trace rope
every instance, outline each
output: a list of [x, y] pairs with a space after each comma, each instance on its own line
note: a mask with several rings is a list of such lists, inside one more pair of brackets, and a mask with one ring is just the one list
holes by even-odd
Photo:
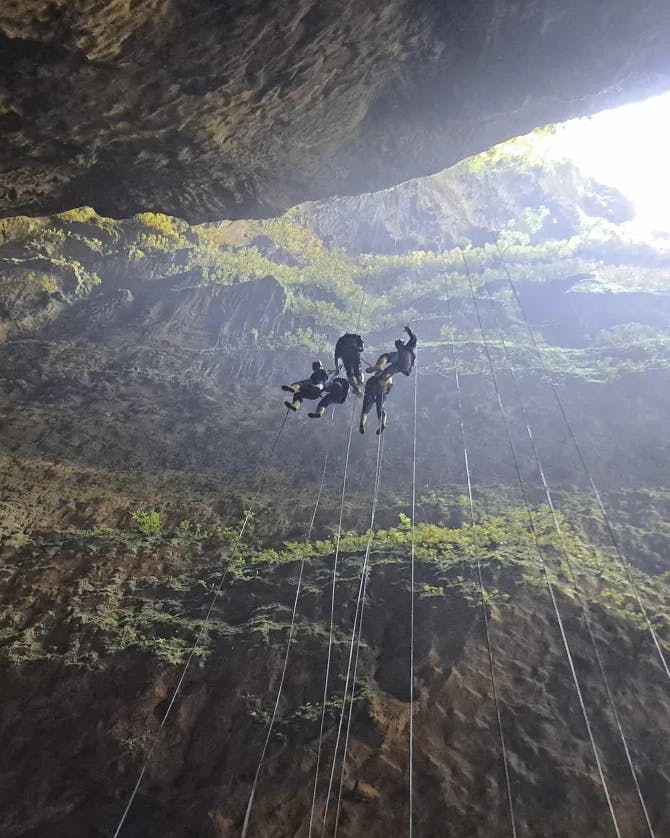
[[360, 584], [358, 594], [344, 691], [337, 736], [333, 756], [333, 761], [324, 811], [321, 836], [323, 834], [327, 820], [328, 808], [337, 759], [337, 754], [346, 704], [351, 668], [351, 657], [356, 636], [356, 624], [358, 619], [358, 634], [356, 642], [356, 652], [353, 673], [347, 725], [344, 744], [337, 800], [333, 838], [337, 835], [340, 813], [346, 761], [353, 711], [359, 655], [361, 645], [363, 613], [367, 588], [369, 556], [374, 535], [373, 531], [374, 521], [376, 511], [383, 458], [384, 438], [382, 433], [378, 431], [379, 436], [378, 441], [377, 457], [369, 533], [361, 573], [362, 594]]
[[[363, 589], [360, 601], [360, 614], [358, 622], [358, 634], [356, 644], [356, 654], [351, 682], [352, 684], [346, 733], [342, 761], [333, 838], [336, 836], [338, 827], [345, 768], [353, 711], [358, 664], [362, 635], [363, 612], [369, 575], [367, 569], [372, 541], [374, 536], [372, 530], [372, 520], [370, 530], [362, 573], [363, 577]], [[378, 463], [376, 472], [372, 519], [376, 509], [378, 489], [380, 481], [383, 456], [383, 438], [381, 434], [378, 445]], [[345, 705], [343, 700], [343, 710]], [[335, 755], [337, 750], [336, 746]]]
[[[412, 481], [412, 505], [410, 581], [410, 682], [409, 757], [409, 814], [408, 835], [412, 838], [413, 830], [413, 708], [414, 638], [414, 598], [415, 576], [415, 517], [416, 495], [416, 427], [418, 376], [415, 362], [414, 391], [413, 454]], [[367, 568], [373, 537], [373, 526], [383, 459], [383, 436], [380, 435], [376, 476], [370, 530], [362, 572], [363, 582], [362, 598], [359, 594], [360, 610], [360, 617], [358, 621], [358, 633], [347, 724], [340, 776], [333, 838], [337, 837], [341, 807], [341, 802], [353, 711], [359, 655], [361, 643], [363, 614], [368, 578]], [[347, 687], [345, 683], [345, 698], [343, 702], [343, 711], [345, 706]], [[324, 825], [327, 817], [327, 810], [324, 816]], [[356, 622], [356, 616], [354, 622], [354, 633]], [[335, 758], [337, 753], [336, 743]]]
[[[317, 750], [308, 833], [308, 838], [312, 838], [313, 826], [317, 795], [325, 721], [334, 635], [335, 615], [335, 600], [338, 562], [340, 549], [344, 506], [349, 462], [355, 415], [357, 405], [353, 401], [344, 465], [338, 525], [335, 543], [335, 551], [332, 576], [329, 633], [320, 725]], [[364, 292], [361, 288], [361, 296], [356, 329], [359, 328], [364, 300]]]
[[[248, 802], [241, 834], [241, 838], [246, 838], [250, 820], [253, 803], [262, 767], [274, 727], [285, 679], [293, 636], [298, 603], [305, 563], [304, 557], [300, 565], [285, 657], [276, 698], [265, 741], [262, 749]], [[313, 528], [324, 485], [328, 459], [328, 454], [326, 454], [316, 501], [306, 537], [306, 542], [310, 541]], [[364, 298], [364, 294], [362, 290], [357, 321], [357, 330], [360, 323]], [[349, 439], [350, 445], [353, 426], [353, 411], [352, 414], [352, 424], [350, 428]], [[341, 523], [343, 506], [341, 506], [340, 525]], [[337, 368], [332, 374], [337, 376]], [[331, 418], [334, 419], [334, 407]], [[329, 659], [331, 650], [329, 647]], [[346, 482], [346, 471], [344, 480]]]
[[484, 631], [486, 642], [490, 677], [500, 743], [511, 829], [513, 838], [517, 835], [508, 759], [503, 729], [499, 695], [498, 692], [493, 650], [490, 633], [488, 614], [487, 597], [479, 555], [479, 546], [477, 534], [471, 476], [465, 427], [463, 406], [455, 343], [451, 302], [447, 283], [445, 282], [448, 321], [451, 333], [451, 345], [462, 442], [470, 513], [470, 522], [476, 561], [476, 566]]
[[[578, 584], [561, 525], [557, 514], [539, 455], [524, 402], [522, 398], [511, 356], [497, 317], [496, 317], [500, 344], [504, 352], [517, 400], [520, 407], [536, 465], [543, 487], [548, 506], [550, 510], [554, 527], [558, 536], [562, 554], [569, 572], [569, 576], [576, 596], [605, 689], [607, 697], [624, 751], [647, 827], [651, 838], [656, 838], [639, 783], [636, 771], [605, 670], [590, 619], [590, 610]], [[486, 289], [489, 300], [494, 301], [488, 286]], [[480, 276], [483, 272], [480, 261]]]
[[487, 339], [484, 330], [471, 276], [462, 248], [461, 254], [474, 306], [486, 356], [488, 361], [496, 397], [503, 421], [508, 442], [529, 522], [529, 526], [535, 541], [539, 560], [547, 585], [569, 667], [572, 676], [593, 754], [617, 838], [621, 838], [618, 824], [598, 751], [596, 745], [576, 670], [552, 583], [544, 559], [522, 476], [511, 434]]
[[[410, 710], [409, 719], [408, 770], [409, 774], [408, 783], [408, 838], [413, 838], [413, 781], [414, 759], [414, 670], [415, 662], [414, 658], [415, 634], [415, 522], [416, 500], [416, 458], [418, 371], [416, 361], [414, 371], [414, 406], [413, 429], [412, 466], [411, 544], [410, 559], [410, 647], [409, 700]], [[415, 329], [417, 324], [415, 319]]]
[[[199, 648], [216, 602], [221, 593], [230, 565], [230, 560], [222, 572], [218, 583], [211, 598], [206, 614], [183, 668], [180, 676], [169, 703], [162, 717], [159, 727], [143, 763], [136, 782], [116, 828], [113, 838], [118, 838], [138, 792], [160, 735], [166, 723], [180, 691], [191, 663]], [[269, 467], [286, 423], [288, 413], [287, 409], [270, 449], [265, 465], [261, 473], [251, 504], [247, 510], [233, 547], [230, 553], [231, 558], [235, 555], [252, 514]]]
[[[336, 767], [338, 750], [341, 737], [350, 680], [352, 684], [349, 713], [342, 760], [342, 772], [338, 795], [334, 836], [337, 831], [340, 809], [342, 785], [347, 752], [355, 689], [356, 667], [351, 670], [355, 646], [356, 648], [356, 666], [358, 662], [358, 657], [362, 627], [364, 600], [367, 583], [369, 556], [374, 535], [373, 531], [380, 479], [383, 447], [383, 434], [380, 433], [378, 439], [377, 456], [369, 532], [362, 566], [352, 633], [350, 644], [346, 676], [337, 735], [333, 755], [333, 759], [323, 816], [321, 832], [322, 837], [326, 826], [330, 800]], [[358, 627], [358, 644], [356, 644], [357, 629]]]
[[[267, 733], [261, 752], [248, 801], [245, 817], [241, 834], [241, 838], [246, 838], [250, 820], [253, 803], [260, 775], [268, 746], [272, 735], [282, 693], [285, 680], [293, 637], [298, 604], [306, 558], [302, 557], [300, 564], [299, 571], [284, 661], [272, 715], [269, 723]], [[321, 498], [326, 474], [328, 459], [328, 454], [326, 453], [318, 492], [305, 541], [309, 543]]]
[[670, 681], [670, 669], [657, 635], [643, 602], [632, 574], [630, 566], [622, 552], [600, 494], [568, 417], [558, 391], [520, 299], [516, 285], [513, 281], [501, 253], [500, 261], [520, 312], [524, 321], [529, 336], [553, 394], [569, 435], [577, 453], [579, 461], [586, 476], [603, 518], [609, 536], [620, 564], [626, 576], [630, 588], [646, 623], [649, 632], [659, 657], [661, 665]]

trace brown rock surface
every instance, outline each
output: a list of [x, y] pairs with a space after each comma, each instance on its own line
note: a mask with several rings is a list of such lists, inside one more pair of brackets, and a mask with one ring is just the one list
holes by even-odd
[[548, 0], [439, 2], [324, 0], [230, 2], [146, 0], [134, 3], [62, 2], [6, 0], [0, 9], [0, 124], [4, 138], [0, 155], [0, 211], [4, 215], [45, 213], [85, 204], [118, 218], [149, 207], [195, 220], [270, 214], [302, 200], [368, 191], [436, 171], [493, 143], [551, 121], [557, 121], [660, 91], [670, 79], [670, 7], [660, 0], [552, 3]]
[[[316, 350], [329, 362], [341, 294], [357, 308], [361, 286], [345, 281], [352, 266], [342, 252], [327, 252], [290, 224], [226, 224], [201, 234], [162, 215], [115, 222], [82, 209], [54, 218], [0, 223], [0, 474], [0, 834], [9, 838], [110, 838], [154, 736], [158, 742], [121, 838], [238, 836], [281, 673], [303, 539], [314, 505], [325, 452], [330, 456], [313, 536], [322, 543], [308, 559], [285, 686], [259, 785], [249, 838], [306, 838], [311, 801], [330, 610], [333, 529], [340, 513], [343, 458], [354, 400], [317, 423], [302, 413], [284, 419], [282, 384], [307, 370]], [[613, 833], [555, 620], [522, 509], [491, 383], [478, 354], [468, 352], [475, 315], [466, 296], [447, 301], [434, 286], [418, 285], [409, 293], [423, 304], [414, 319], [420, 339], [417, 458], [418, 522], [415, 657], [415, 833], [418, 838], [507, 838], [509, 831], [497, 725], [464, 495], [466, 480], [448, 338], [441, 334], [453, 314], [464, 335], [460, 382], [480, 533], [488, 607], [519, 838], [605, 838]], [[409, 528], [397, 514], [407, 509], [412, 467], [412, 383], [399, 375], [390, 408], [379, 503], [370, 563], [358, 674], [360, 678], [344, 777], [340, 831], [341, 838], [388, 838], [406, 833], [408, 775]], [[670, 723], [667, 683], [591, 497], [539, 369], [527, 365], [520, 385], [571, 546], [603, 661], [658, 838], [668, 833], [668, 755]], [[624, 368], [597, 382], [578, 374], [580, 362], [629, 363], [633, 349], [600, 356], [574, 351], [559, 388], [600, 487], [665, 648], [669, 635], [667, 566], [670, 508], [667, 474], [670, 362], [662, 332], [652, 368]], [[362, 564], [369, 516], [377, 439], [372, 432], [351, 442], [335, 613], [335, 639], [316, 820], [323, 812]], [[587, 634], [546, 513], [535, 514], [609, 787], [624, 838], [643, 838], [647, 832]], [[591, 286], [562, 303], [580, 276], [545, 284], [533, 312], [570, 310], [584, 337], [622, 312], [590, 273]], [[379, 295], [450, 263], [430, 259], [387, 266], [368, 280]], [[521, 469], [534, 505], [543, 499], [518, 405], [509, 411]], [[629, 293], [623, 323], [633, 327], [670, 309], [670, 294]], [[160, 722], [218, 583], [222, 589], [180, 693], [162, 733]], [[487, 324], [505, 324], [513, 336], [514, 308], [478, 285]], [[240, 553], [230, 551], [261, 474], [264, 481]], [[394, 332], [371, 320], [364, 333], [373, 358]], [[209, 233], [232, 240], [230, 249], [216, 249]], [[254, 248], [237, 248], [237, 233], [253, 236]], [[511, 381], [500, 374], [506, 403]], [[396, 297], [394, 325], [405, 308]], [[140, 530], [147, 517], [159, 529]]]
[[[26, 636], [35, 644], [48, 643], [48, 653], [20, 667], [4, 666], [0, 725], [7, 733], [0, 788], [11, 804], [0, 816], [2, 835], [47, 838], [111, 835], [178, 677], [180, 667], [133, 647], [111, 654], [105, 647], [104, 619], [149, 588], [170, 593], [176, 575], [190, 559], [174, 543], [108, 547], [58, 538], [18, 552], [3, 573], [2, 594], [15, 627], [34, 626]], [[206, 667], [193, 665], [168, 726], [164, 730], [122, 835], [237, 836], [281, 671], [297, 568], [295, 563], [226, 586], [214, 615], [215, 637]], [[495, 572], [494, 581], [512, 594], [509, 603], [491, 608], [491, 629], [519, 835], [525, 838], [612, 835], [612, 826], [546, 592], [521, 586], [518, 572]], [[415, 830], [422, 835], [463, 838], [510, 834], [495, 713], [480, 611], [457, 592], [441, 597], [416, 598]], [[358, 672], [360, 683], [343, 786], [340, 835], [378, 837], [403, 834], [407, 824], [408, 738], [407, 654], [409, 641], [406, 561], [382, 561], [371, 570]], [[317, 745], [326, 648], [330, 559], [309, 565], [279, 717], [261, 777], [250, 834], [260, 838], [307, 836]], [[667, 834], [667, 748], [670, 720], [666, 682], [645, 635], [593, 607], [600, 649], [658, 836]], [[559, 601], [622, 834], [634, 838], [647, 834], [585, 632], [574, 603], [562, 596]], [[353, 555], [339, 588], [331, 685], [315, 821], [321, 824], [341, 700], [361, 555]], [[89, 649], [93, 668], [68, 666], [57, 652]], [[180, 592], [180, 613], [202, 613], [204, 593]], [[164, 636], [171, 606], [150, 597], [147, 603], [165, 609], [149, 632]], [[210, 579], [217, 553], [205, 544], [197, 572]], [[437, 581], [429, 567], [419, 566], [417, 583]], [[14, 654], [30, 656], [30, 646], [17, 646]]]

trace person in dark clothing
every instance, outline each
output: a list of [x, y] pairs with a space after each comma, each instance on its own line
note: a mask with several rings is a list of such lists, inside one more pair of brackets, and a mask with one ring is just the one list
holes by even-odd
[[380, 426], [376, 433], [379, 435], [384, 431], [387, 423], [387, 416], [384, 407], [385, 401], [393, 385], [392, 376], [385, 370], [374, 375], [366, 381], [359, 427], [359, 432], [364, 435], [367, 416], [374, 403], [376, 407], [377, 415], [380, 422]]
[[307, 414], [311, 418], [320, 418], [324, 414], [327, 407], [331, 404], [343, 404], [346, 400], [350, 386], [347, 379], [341, 377], [337, 377], [325, 384], [323, 390], [325, 394], [317, 406], [316, 410]]
[[362, 395], [363, 379], [363, 375], [361, 371], [361, 357], [364, 347], [364, 343], [360, 335], [348, 333], [339, 338], [336, 344], [334, 356], [336, 371], [339, 372], [343, 363], [347, 376], [348, 380], [357, 395]]
[[328, 379], [328, 374], [320, 361], [314, 361], [312, 365], [312, 373], [309, 378], [289, 385], [282, 385], [281, 389], [287, 392], [293, 393], [293, 399], [284, 403], [289, 410], [297, 411], [304, 399], [313, 400], [321, 397], [324, 387]]
[[383, 371], [391, 375], [397, 373], [401, 373], [407, 376], [411, 374], [413, 368], [416, 360], [416, 350], [417, 338], [408, 325], [404, 329], [408, 336], [407, 341], [397, 340], [395, 342], [396, 351], [382, 354], [377, 360], [376, 364], [367, 368], [365, 372], [372, 373], [377, 373]]

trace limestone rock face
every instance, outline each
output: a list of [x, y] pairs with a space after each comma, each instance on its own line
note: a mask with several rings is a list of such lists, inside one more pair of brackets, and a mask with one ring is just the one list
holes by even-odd
[[300, 0], [289, 4], [280, 0], [172, 2], [153, 0], [114, 4], [80, 0], [64, 4], [38, 0], [7, 0], [0, 11], [0, 120], [3, 136], [0, 164], [0, 211], [3, 215], [42, 214], [88, 203], [107, 215], [122, 217], [144, 209], [157, 209], [196, 221], [269, 215], [303, 200], [369, 191], [433, 172], [501, 140], [550, 121], [558, 121], [662, 90], [670, 77], [670, 7], [661, 0], [564, 1], [558, 10], [549, 0], [454, 2]]
[[519, 218], [526, 207], [542, 207], [546, 215], [541, 228], [542, 238], [566, 238], [579, 233], [582, 215], [617, 223], [628, 221], [634, 214], [634, 208], [625, 196], [613, 189], [586, 177], [573, 165], [566, 161], [554, 166], [520, 166], [511, 159], [493, 171], [471, 172], [467, 161], [430, 177], [411, 180], [388, 190], [301, 204], [296, 210], [297, 218], [330, 246], [345, 247], [351, 252], [374, 252], [394, 254], [414, 249], [438, 250], [468, 240], [480, 244], [494, 241], [500, 230], [505, 228], [510, 219]]
[[[0, 222], [0, 797], [0, 835], [15, 838], [113, 835], [149, 750], [155, 744], [122, 838], [238, 838], [264, 740], [268, 739], [248, 835], [267, 838], [308, 835], [314, 788], [316, 831], [332, 835], [341, 775], [340, 838], [386, 838], [408, 834], [409, 720], [413, 720], [414, 825], [417, 838], [509, 838], [510, 825], [491, 668], [493, 660], [518, 838], [609, 837], [614, 833], [564, 646], [569, 645], [622, 837], [649, 835], [599, 666], [605, 672], [655, 835], [670, 836], [670, 701], [665, 674], [629, 583], [631, 573], [665, 650], [670, 639], [670, 488], [669, 254], [615, 235], [546, 240], [570, 201], [548, 189], [526, 189], [518, 206], [506, 201], [508, 177], [498, 168], [479, 204], [468, 199], [460, 231], [451, 226], [455, 199], [420, 228], [410, 189], [379, 197], [379, 230], [408, 229], [406, 245], [428, 239], [435, 229], [465, 234], [474, 224], [498, 238], [494, 226], [542, 206], [552, 210], [541, 229], [503, 251], [522, 304], [512, 294], [496, 247], [361, 255], [361, 237], [330, 250], [290, 213], [281, 219], [196, 226], [152, 212], [119, 222], [81, 207], [46, 219], [15, 218]], [[373, 361], [409, 319], [420, 339], [414, 376], [396, 375], [385, 435], [354, 431], [361, 402], [353, 396], [318, 421], [286, 411], [281, 385], [303, 377], [317, 356], [330, 367], [334, 342], [343, 330], [359, 329]], [[631, 568], [622, 567], [548, 383], [555, 382]], [[364, 197], [314, 211], [312, 228], [338, 230], [336, 218], [374, 205]], [[560, 540], [548, 510], [528, 434], [531, 427], [562, 521]], [[448, 174], [422, 194], [425, 210], [442, 206], [438, 195], [475, 195], [461, 176], [450, 191]], [[544, 349], [538, 358], [522, 325], [527, 310]], [[597, 205], [615, 208], [619, 200], [584, 187]], [[546, 579], [552, 579], [565, 630], [560, 632]], [[415, 463], [417, 497], [414, 529], [408, 516]], [[471, 473], [476, 521], [464, 502]], [[351, 662], [354, 702], [344, 696]], [[501, 197], [493, 218], [486, 207], [494, 193]], [[381, 494], [372, 504], [377, 465]]]

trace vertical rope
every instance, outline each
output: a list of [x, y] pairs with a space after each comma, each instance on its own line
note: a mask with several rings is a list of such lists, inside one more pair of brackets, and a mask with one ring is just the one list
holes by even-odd
[[[358, 670], [358, 658], [361, 646], [361, 640], [363, 629], [363, 613], [368, 582], [368, 567], [374, 534], [374, 524], [384, 451], [384, 435], [380, 433], [377, 445], [377, 465], [375, 471], [375, 482], [372, 500], [372, 511], [370, 517], [370, 528], [361, 571], [361, 577], [356, 604], [356, 612], [354, 616], [354, 628], [351, 638], [351, 643], [340, 720], [333, 758], [333, 763], [323, 819], [324, 828], [328, 814], [328, 805], [337, 759], [337, 753], [345, 710], [351, 669], [351, 656], [355, 642], [356, 648], [356, 656], [351, 679], [351, 696], [349, 702], [349, 712], [342, 756], [342, 765], [340, 773], [340, 781], [337, 794], [337, 805], [335, 813], [335, 825], [333, 829], [333, 838], [337, 835], [337, 830], [340, 818], [340, 807], [342, 800], [342, 790], [344, 783], [344, 771], [347, 759], [347, 755], [356, 688], [356, 674]], [[358, 633], [355, 629], [358, 620]]]
[[617, 838], [621, 838], [618, 824], [598, 750], [596, 745], [570, 647], [568, 642], [553, 585], [544, 560], [520, 469], [492, 359], [473, 285], [471, 275], [462, 248], [461, 254], [474, 306], [486, 356], [488, 361], [495, 393], [502, 419], [529, 522], [530, 529], [536, 544], [538, 556], [545, 579], [572, 677], [599, 776]]
[[180, 677], [174, 690], [170, 701], [161, 719], [158, 730], [146, 755], [137, 779], [114, 833], [113, 838], [118, 838], [139, 790], [159, 738], [174, 705], [192, 661], [201, 644], [206, 629], [228, 573], [230, 562], [239, 547], [242, 537], [251, 518], [265, 478], [287, 420], [288, 412], [287, 408], [282, 422], [272, 444], [264, 467], [259, 478], [254, 496], [246, 513], [230, 554], [229, 562], [222, 572], [219, 581], [211, 598], [207, 612], [182, 670]]
[[[496, 316], [500, 344], [503, 350], [511, 377], [516, 398], [520, 408], [535, 462], [552, 518], [554, 528], [558, 536], [561, 550], [589, 637], [609, 704], [625, 754], [636, 792], [650, 836], [656, 838], [640, 786], [636, 770], [605, 670], [596, 639], [593, 631], [588, 603], [578, 583], [563, 532], [539, 455], [524, 402], [520, 390], [512, 358], [499, 321]], [[494, 300], [487, 286], [486, 290], [489, 301]], [[480, 261], [480, 275], [484, 272]]]
[[[308, 832], [308, 838], [312, 838], [317, 797], [319, 773], [323, 740], [330, 674], [334, 633], [335, 611], [335, 601], [338, 563], [340, 548], [349, 459], [350, 455], [356, 407], [354, 400], [351, 410], [351, 416], [346, 450], [341, 493], [339, 517], [335, 545], [335, 551], [331, 587], [331, 594], [329, 628], [329, 634], [322, 703], [322, 707], [312, 794]], [[356, 329], [359, 328], [363, 305], [365, 298], [362, 288]]]
[[[266, 753], [273, 731], [285, 680], [294, 632], [298, 604], [306, 559], [303, 557], [300, 562], [299, 573], [297, 582], [285, 655], [274, 707], [268, 727], [267, 734], [261, 752], [249, 797], [242, 830], [241, 838], [246, 838], [251, 816], [254, 799]], [[305, 541], [309, 543], [322, 494], [328, 462], [328, 453], [325, 454], [320, 484], [317, 496]]]
[[410, 566], [410, 650], [409, 683], [409, 733], [408, 756], [409, 765], [408, 792], [408, 837], [413, 838], [414, 760], [414, 688], [415, 648], [415, 523], [416, 501], [416, 460], [418, 369], [415, 361], [414, 378], [414, 401], [412, 463], [411, 537]]
[[[360, 612], [360, 619], [358, 625], [358, 643], [356, 647], [356, 658], [350, 703], [350, 707], [342, 763], [342, 769], [338, 791], [336, 817], [334, 829], [336, 834], [338, 828], [344, 771], [352, 714], [355, 689], [355, 682], [362, 628], [362, 621], [365, 593], [367, 586], [367, 568], [373, 535], [373, 531], [381, 469], [383, 449], [383, 440], [382, 425], [378, 431], [378, 438], [377, 457], [369, 533], [367, 545], [361, 572], [361, 580], [358, 593], [348, 660], [345, 684], [331, 769], [325, 803], [320, 835], [323, 836], [326, 827], [332, 789], [337, 762], [337, 755], [340, 741], [352, 668], [352, 658], [354, 646], [356, 642], [357, 620]], [[382, 404], [382, 422], [384, 414], [384, 408]]]
[[554, 381], [529, 321], [524, 307], [521, 302], [517, 287], [512, 278], [503, 257], [499, 254], [501, 265], [505, 273], [517, 305], [525, 324], [528, 334], [549, 384], [567, 430], [576, 451], [580, 464], [586, 476], [603, 518], [604, 523], [618, 559], [626, 577], [631, 590], [646, 624], [663, 669], [670, 681], [670, 669], [657, 635], [641, 597], [639, 590], [632, 574], [630, 566], [622, 552], [600, 494], [568, 417]]
[[447, 309], [451, 335], [451, 345], [462, 443], [463, 448], [470, 516], [470, 525], [473, 538], [480, 601], [487, 652], [490, 677], [498, 731], [501, 747], [501, 753], [512, 837], [516, 838], [517, 832], [506, 744], [504, 734], [492, 644], [490, 634], [488, 614], [487, 596], [481, 566], [473, 497], [471, 475], [466, 436], [460, 379], [457, 360], [451, 304], [447, 282], [445, 282]]

